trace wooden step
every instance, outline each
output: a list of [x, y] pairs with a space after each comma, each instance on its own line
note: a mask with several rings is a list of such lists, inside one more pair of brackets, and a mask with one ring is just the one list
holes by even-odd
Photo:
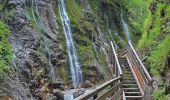
[[129, 84], [131, 85], [127, 84], [123, 84], [122, 86], [125, 88], [129, 88], [127, 87], [134, 88], [138, 88], [138, 85], [136, 84]]
[[128, 71], [123, 71], [123, 75], [126, 75], [131, 74], [132, 76], [132, 72]]
[[126, 74], [128, 75], [123, 75], [123, 77], [135, 77], [131, 74]]
[[129, 69], [123, 69], [123, 72], [127, 72], [125, 71], [130, 72], [132, 71]]
[[126, 90], [138, 90], [140, 88], [123, 88]]
[[123, 79], [136, 79], [134, 77], [128, 76], [124, 76]]
[[134, 80], [124, 80], [124, 82], [122, 83], [127, 84], [136, 84], [136, 81]]
[[130, 71], [126, 70], [123, 70], [123, 74], [127, 73], [131, 73], [131, 69]]
[[135, 79], [133, 78], [126, 78], [128, 77], [124, 78], [123, 76], [123, 80], [128, 81], [135, 81]]
[[136, 85], [139, 86], [136, 84], [123, 84], [124, 87], [124, 85], [128, 86], [132, 86]]
[[136, 98], [142, 98], [142, 96], [124, 96], [127, 98], [135, 99]]
[[141, 96], [141, 92], [125, 92], [125, 96]]
[[123, 88], [125, 92], [140, 92], [139, 88]]

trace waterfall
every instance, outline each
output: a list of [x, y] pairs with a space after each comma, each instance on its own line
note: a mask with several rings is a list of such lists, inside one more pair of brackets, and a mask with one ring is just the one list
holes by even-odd
[[[51, 59], [50, 52], [47, 39], [44, 35], [38, 32], [41, 38], [43, 38], [43, 40], [44, 52], [47, 52], [48, 54], [47, 58], [48, 56], [48, 62], [50, 66], [50, 77], [53, 82], [57, 81], [56, 80], [55, 68], [54, 67], [51, 63]], [[38, 27], [39, 32], [41, 29], [45, 30], [45, 27], [42, 20], [41, 19], [38, 9], [37, 2], [37, 0], [32, 0], [32, 12], [33, 18], [35, 22]], [[35, 12], [40, 22], [40, 24], [38, 23], [35, 17]]]
[[69, 58], [70, 67], [71, 73], [72, 82], [74, 87], [76, 88], [82, 81], [82, 74], [80, 66], [78, 60], [76, 52], [76, 49], [74, 45], [70, 26], [70, 21], [67, 14], [66, 10], [65, 1], [63, 0], [59, 0], [59, 10], [62, 22], [64, 32], [66, 40], [67, 47], [67, 51]]
[[130, 35], [128, 26], [126, 22], [124, 21], [122, 13], [121, 14], [121, 19], [123, 26], [124, 32], [128, 41], [128, 42], [132, 43], [131, 36]]

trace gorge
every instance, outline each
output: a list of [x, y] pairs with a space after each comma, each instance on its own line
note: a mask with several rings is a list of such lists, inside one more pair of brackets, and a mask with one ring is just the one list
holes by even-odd
[[[87, 94], [92, 93], [111, 80], [117, 78], [117, 67], [114, 56], [115, 53], [123, 71], [124, 65], [121, 63], [124, 61], [123, 50], [128, 49], [124, 54], [129, 52], [133, 53], [135, 50], [129, 48], [136, 48], [137, 53], [133, 55], [138, 55], [140, 57], [130, 63], [136, 62], [140, 59], [138, 64], [142, 64], [142, 68], [144, 65], [153, 79], [153, 86], [150, 90], [151, 95], [149, 96], [151, 100], [168, 100], [170, 91], [169, 86], [169, 78], [170, 72], [169, 68], [170, 36], [170, 0], [89, 0], [0, 0], [0, 100], [72, 100]], [[107, 91], [107, 89], [101, 92], [103, 93]], [[131, 61], [133, 57], [128, 60]], [[113, 47], [115, 47], [115, 52], [114, 51]]]

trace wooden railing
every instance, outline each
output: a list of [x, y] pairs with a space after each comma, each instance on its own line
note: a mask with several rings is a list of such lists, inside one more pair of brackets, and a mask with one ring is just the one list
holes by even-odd
[[[104, 99], [108, 98], [112, 100], [126, 100], [124, 90], [123, 92], [122, 85], [122, 81], [123, 83], [122, 76], [122, 70], [120, 66], [116, 51], [113, 43], [111, 42], [112, 51], [113, 51], [111, 55], [112, 55], [112, 62], [113, 68], [115, 71], [115, 78], [105, 83], [98, 87], [93, 91], [91, 93], [82, 95], [75, 99], [76, 100], [89, 100], [87, 99], [94, 100], [106, 100]], [[149, 85], [151, 85], [153, 81], [151, 77], [141, 61], [138, 55], [135, 50], [131, 44], [130, 42], [123, 50], [121, 55], [126, 57], [130, 67], [132, 71], [142, 93], [143, 98], [145, 95], [146, 89], [147, 89]]]
[[[148, 87], [149, 86], [151, 85], [153, 81], [150, 75], [143, 64], [135, 50], [131, 43], [129, 42], [123, 50], [122, 52], [124, 56], [125, 54], [126, 56], [129, 61], [129, 62], [131, 65], [133, 69], [135, 76], [137, 78], [136, 82], [137, 80], [142, 89], [143, 93], [144, 93], [145, 93]], [[144, 95], [146, 94], [142, 94]]]
[[118, 60], [117, 54], [114, 46], [112, 42], [111, 41], [111, 45], [113, 53], [112, 56], [114, 56], [112, 60], [113, 60], [113, 65], [115, 72], [116, 78], [118, 76], [122, 76], [122, 70], [120, 66], [120, 64]]
[[[113, 98], [111, 99], [116, 100], [116, 98], [121, 98], [120, 95], [122, 91], [122, 89], [120, 89], [120, 88], [122, 84], [122, 82], [121, 77], [116, 77], [118, 78], [115, 78], [109, 81], [98, 87], [93, 91], [91, 93], [80, 96], [74, 100], [86, 100], [90, 99], [97, 100], [103, 100], [107, 98]], [[104, 89], [106, 92], [103, 92]]]
[[121, 99], [126, 100], [122, 98], [125, 98], [123, 94], [122, 84], [123, 80], [122, 82], [122, 70], [121, 68], [118, 60], [116, 51], [114, 46], [112, 42], [111, 41], [112, 52], [113, 50], [112, 54], [113, 58], [112, 56], [112, 61], [113, 67], [115, 71], [116, 78], [113, 79], [107, 82], [106, 82], [100, 86], [98, 87], [93, 91], [91, 93], [82, 95], [74, 99], [77, 100], [86, 100], [90, 99], [91, 100], [91, 99], [96, 100], [106, 100], [104, 99], [108, 98], [112, 100], [123, 100]]

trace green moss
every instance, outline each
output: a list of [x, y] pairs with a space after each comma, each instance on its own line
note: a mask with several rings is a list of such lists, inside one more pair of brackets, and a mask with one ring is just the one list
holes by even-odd
[[63, 79], [64, 85], [68, 85], [69, 81], [69, 77], [67, 76], [69, 76], [67, 71], [63, 66], [60, 71], [59, 75], [61, 75]]
[[90, 45], [86, 46], [78, 45], [78, 49], [76, 50], [78, 50], [79, 58], [80, 65], [82, 66], [83, 77], [85, 77], [85, 73], [86, 74], [88, 69], [87, 68], [91, 66], [91, 62], [95, 59], [94, 57], [93, 48], [92, 50], [92, 45], [88, 44]]
[[81, 6], [77, 5], [75, 1], [76, 0], [66, 0], [67, 7], [67, 11], [71, 22], [73, 26], [77, 26], [82, 19], [84, 19], [82, 7], [81, 9]]
[[9, 68], [10, 65], [11, 67], [12, 57], [12, 50], [8, 40], [8, 37], [10, 32], [7, 26], [1, 21], [0, 22], [0, 73], [1, 75], [4, 71], [5, 70]]
[[[93, 50], [91, 45], [85, 46], [80, 46], [79, 44], [78, 51], [80, 61], [86, 63], [84, 64], [88, 64], [89, 66], [90, 62], [89, 61], [94, 59], [94, 55]], [[84, 61], [85, 61], [86, 62], [84, 62]]]

